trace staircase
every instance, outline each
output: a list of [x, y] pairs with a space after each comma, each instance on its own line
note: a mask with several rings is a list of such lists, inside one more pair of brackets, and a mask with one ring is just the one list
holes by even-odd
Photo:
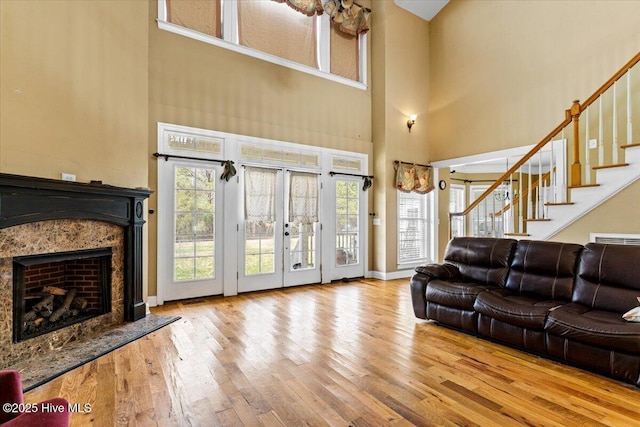
[[625, 146], [625, 164], [618, 166], [597, 168], [595, 174], [595, 185], [587, 185], [573, 188], [569, 188], [571, 203], [547, 204], [547, 215], [548, 221], [527, 221], [526, 238], [536, 240], [547, 240], [559, 231], [565, 228], [596, 207], [627, 187], [640, 178], [640, 144]]
[[[565, 119], [530, 151], [517, 161], [478, 198], [463, 211], [450, 214], [450, 231], [452, 221], [463, 222], [466, 236], [506, 237], [547, 240], [640, 178], [640, 93], [640, 51], [584, 102], [575, 101], [565, 113]], [[634, 124], [636, 128], [635, 143], [633, 130]]]

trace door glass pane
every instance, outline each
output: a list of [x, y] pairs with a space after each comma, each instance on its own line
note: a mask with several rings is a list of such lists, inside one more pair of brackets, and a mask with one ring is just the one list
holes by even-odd
[[267, 222], [245, 221], [245, 275], [253, 275], [275, 273], [275, 222]]
[[336, 180], [336, 265], [351, 265], [359, 263], [359, 182]]
[[216, 174], [214, 169], [176, 166], [174, 180], [175, 184], [174, 241], [174, 281], [180, 281], [215, 278], [215, 272], [215, 190]]
[[315, 268], [315, 256], [316, 242], [315, 223], [290, 223], [290, 260], [291, 270], [311, 269]]
[[296, 172], [291, 172], [289, 184], [289, 229], [290, 237], [289, 243], [290, 271], [295, 271], [315, 268], [315, 248], [316, 244], [315, 225], [318, 220], [318, 199], [319, 177], [315, 174]]

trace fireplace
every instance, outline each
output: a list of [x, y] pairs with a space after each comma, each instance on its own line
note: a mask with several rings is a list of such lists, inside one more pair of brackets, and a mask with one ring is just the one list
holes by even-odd
[[[66, 343], [97, 335], [110, 327], [144, 318], [147, 310], [143, 299], [143, 203], [152, 191], [109, 186], [98, 183], [82, 183], [0, 174], [0, 349], [0, 367], [8, 366], [20, 360], [63, 348]], [[53, 300], [53, 306], [41, 309], [33, 307], [44, 299]], [[30, 323], [25, 328], [25, 315], [28, 323], [35, 315], [39, 328]], [[61, 308], [56, 320], [52, 323], [50, 316]]]
[[50, 332], [111, 312], [111, 282], [112, 248], [101, 248], [17, 257], [13, 257], [13, 323], [14, 343]]

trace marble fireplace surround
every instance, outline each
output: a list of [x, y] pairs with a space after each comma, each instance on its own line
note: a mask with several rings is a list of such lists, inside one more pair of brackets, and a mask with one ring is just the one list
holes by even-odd
[[[76, 341], [83, 337], [91, 336], [111, 326], [144, 318], [146, 309], [142, 296], [142, 253], [143, 202], [152, 193], [145, 189], [131, 189], [94, 183], [87, 184], [4, 174], [0, 174], [0, 349], [0, 367], [12, 365], [18, 360], [59, 349], [67, 343]], [[13, 342], [13, 257], [59, 252], [101, 248], [112, 247], [111, 299], [113, 308], [110, 312], [64, 328], [16, 343]]]

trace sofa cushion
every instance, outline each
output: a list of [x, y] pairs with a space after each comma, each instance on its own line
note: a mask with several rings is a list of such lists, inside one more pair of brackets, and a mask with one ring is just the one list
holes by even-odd
[[573, 303], [569, 303], [551, 311], [548, 315], [545, 327], [547, 333], [583, 343], [607, 349], [620, 351], [632, 354], [640, 354], [640, 324], [627, 322], [623, 320], [620, 313], [590, 308], [584, 305]]
[[453, 282], [436, 279], [429, 282], [426, 289], [426, 299], [427, 301], [450, 307], [460, 308], [466, 310], [473, 310], [475, 300], [478, 294], [489, 289], [493, 289], [494, 287], [465, 282], [453, 281]]
[[638, 305], [637, 297], [640, 296], [640, 268], [638, 268], [638, 260], [640, 260], [640, 246], [599, 244], [600, 243], [588, 243], [585, 247], [580, 256], [575, 286], [572, 298], [572, 302], [594, 309], [618, 313], [618, 317]]
[[477, 298], [474, 304], [475, 311], [492, 318], [520, 327], [542, 330], [544, 327], [547, 315], [550, 309], [556, 308], [564, 303], [563, 301], [543, 300], [522, 294], [514, 293], [506, 289], [497, 289], [480, 293]]
[[459, 281], [468, 281], [486, 285], [498, 286], [503, 287], [507, 276], [508, 269], [516, 243], [515, 239], [457, 237], [450, 240], [445, 251], [444, 262], [456, 266], [460, 275]]
[[505, 286], [509, 290], [522, 294], [530, 294], [542, 299], [563, 300], [567, 302], [571, 300], [578, 257], [584, 246], [576, 244], [542, 241], [532, 241], [522, 240], [517, 243]]

